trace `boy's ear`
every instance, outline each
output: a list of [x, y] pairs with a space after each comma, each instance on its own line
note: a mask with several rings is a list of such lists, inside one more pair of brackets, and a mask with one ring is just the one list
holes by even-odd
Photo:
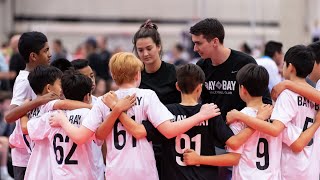
[[36, 60], [36, 58], [37, 54], [33, 52], [31, 52], [29, 56], [29, 63], [30, 61], [35, 62]]
[[240, 85], [240, 91], [242, 91], [242, 94], [247, 94], [248, 92], [246, 88], [242, 85]]
[[202, 91], [202, 85], [204, 84], [200, 83], [202, 84], [198, 84], [196, 88], [196, 92]]
[[84, 97], [83, 102], [85, 102], [91, 104], [91, 99], [92, 101], [91, 94], [92, 93], [87, 93]]
[[[44, 87], [43, 91], [43, 95], [44, 94], [51, 92], [51, 86], [52, 85], [48, 84]], [[45, 91], [45, 92], [44, 93], [44, 91]]]
[[295, 73], [296, 75], [296, 69], [290, 62], [289, 65], [287, 69], [288, 69], [290, 73]]
[[180, 88], [177, 82], [175, 83], [176, 89], [180, 92], [181, 92]]

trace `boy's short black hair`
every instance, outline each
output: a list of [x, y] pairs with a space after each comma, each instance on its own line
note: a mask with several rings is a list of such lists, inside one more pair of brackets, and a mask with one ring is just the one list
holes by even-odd
[[272, 58], [275, 54], [276, 52], [281, 53], [282, 51], [282, 47], [283, 47], [282, 43], [274, 41], [269, 41], [265, 44], [264, 55], [267, 56], [268, 56]]
[[89, 93], [91, 93], [92, 81], [90, 78], [72, 69], [69, 70], [65, 71], [62, 77], [61, 81], [62, 85], [62, 89], [65, 97], [68, 99], [80, 101], [83, 101], [84, 97]]
[[64, 58], [60, 58], [52, 62], [51, 63], [50, 65], [55, 67], [59, 69], [63, 72], [67, 70], [72, 66], [69, 60], [68, 60]]
[[314, 64], [314, 57], [313, 53], [311, 49], [303, 45], [298, 45], [291, 47], [286, 53], [284, 59], [285, 62], [287, 67], [291, 64], [295, 67], [296, 71], [296, 76], [300, 77], [301, 78], [305, 78], [312, 72]]
[[214, 18], [207, 18], [197, 23], [193, 26], [190, 29], [190, 33], [194, 35], [199, 36], [202, 34], [205, 39], [209, 42], [213, 39], [216, 38], [218, 38], [221, 44], [223, 44], [225, 35], [224, 27], [223, 26], [219, 20]]
[[182, 93], [186, 94], [190, 94], [195, 90], [198, 85], [204, 83], [205, 79], [205, 75], [203, 71], [199, 66], [192, 64], [185, 64], [187, 65], [183, 65], [178, 68], [176, 73], [177, 75], [177, 82], [180, 89]]
[[72, 61], [71, 64], [75, 70], [83, 69], [84, 68], [88, 66], [89, 66], [89, 61], [85, 59], [76, 59]]
[[314, 55], [315, 62], [318, 64], [320, 63], [320, 41], [319, 41], [312, 43], [309, 45], [308, 46], [312, 51]]
[[63, 73], [62, 72], [62, 71], [55, 67], [51, 66], [44, 66], [40, 65], [42, 66], [37, 66], [33, 71], [32, 70], [28, 76], [28, 80], [33, 91], [38, 95], [42, 93], [46, 85], [49, 85], [47, 84], [53, 85], [54, 83], [57, 79], [61, 79]]
[[236, 76], [236, 79], [239, 84], [244, 86], [248, 92], [252, 97], [256, 97], [263, 96], [268, 88], [269, 79], [269, 75], [266, 69], [262, 66], [260, 66], [256, 64], [251, 63], [242, 67], [238, 72]]
[[33, 53], [39, 54], [40, 51], [45, 45], [48, 41], [46, 36], [43, 33], [34, 31], [32, 32], [26, 32], [22, 34], [19, 40], [18, 46], [19, 52], [27, 64], [28, 62], [29, 64], [29, 59], [30, 53], [35, 52]]

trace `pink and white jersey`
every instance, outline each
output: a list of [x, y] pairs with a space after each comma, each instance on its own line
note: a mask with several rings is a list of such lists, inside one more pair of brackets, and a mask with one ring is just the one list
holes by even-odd
[[[111, 133], [106, 138], [107, 149], [106, 164], [106, 179], [111, 180], [125, 180], [129, 179], [134, 180], [146, 179], [151, 180], [159, 180], [151, 142], [148, 142], [146, 138], [136, 139], [130, 134], [125, 129], [118, 119], [115, 123]], [[156, 127], [167, 120], [173, 119], [174, 117], [160, 101], [154, 91], [146, 89], [132, 88], [127, 89], [120, 89], [115, 92], [119, 98], [123, 98], [128, 95], [136, 94], [136, 105], [131, 108], [127, 111], [127, 114], [138, 123], [141, 124], [143, 120], [148, 120]], [[94, 132], [106, 118], [110, 113], [110, 109], [99, 99], [94, 105], [90, 112], [83, 122], [82, 125]]]
[[[26, 149], [26, 145], [30, 143], [28, 141], [27, 139], [23, 134], [21, 129], [20, 120], [16, 120], [16, 126], [12, 134], [10, 135], [9, 140], [10, 144], [14, 146], [16, 148], [13, 148], [11, 152], [12, 156], [12, 162], [13, 166], [22, 167], [27, 167], [28, 162], [30, 155]], [[31, 87], [29, 83], [28, 78], [29, 72], [24, 70], [21, 70], [15, 81], [13, 89], [13, 96], [11, 101], [11, 105], [16, 105], [20, 106], [26, 99], [33, 99], [37, 98]]]
[[[51, 163], [52, 179], [64, 179], [68, 180], [81, 179], [93, 180], [96, 179], [93, 169], [94, 165], [91, 151], [91, 142], [86, 143], [81, 145], [76, 144], [70, 139], [62, 128], [52, 128], [49, 124], [49, 119], [52, 113], [55, 113], [55, 111], [45, 113], [45, 114], [38, 118], [34, 118], [28, 122], [28, 127], [29, 135], [31, 139], [37, 141], [47, 139], [49, 142], [49, 146], [44, 147], [49, 154], [45, 154], [49, 157]], [[83, 109], [78, 109], [69, 111], [65, 111], [70, 123], [74, 124], [76, 126], [80, 126], [81, 123], [85, 116], [89, 113], [89, 109], [81, 108]], [[30, 159], [29, 165], [33, 164]]]
[[[97, 140], [93, 140], [91, 144], [92, 144], [92, 153], [95, 169], [96, 180], [104, 180], [105, 174], [104, 176], [105, 169], [105, 165], [103, 160], [102, 147], [103, 141], [96, 139]], [[92, 105], [96, 103], [98, 99], [98, 98], [92, 95], [92, 102], [91, 100]]]
[[[32, 150], [27, 168], [26, 170], [25, 177], [26, 180], [35, 180], [39, 179], [40, 180], [45, 179], [50, 180], [52, 176], [50, 163], [49, 158], [47, 154], [48, 152], [47, 147], [49, 146], [49, 142], [48, 139], [38, 140], [36, 141], [32, 140], [28, 135], [27, 137], [31, 139], [29, 140], [30, 144], [30, 150]], [[53, 100], [32, 110], [28, 114], [29, 121], [33, 119], [34, 118], [38, 118], [42, 115], [48, 112], [53, 110], [53, 107], [57, 100]], [[37, 123], [41, 123], [40, 121]], [[38, 170], [41, 169], [41, 171]]]
[[[254, 180], [258, 179], [275, 180], [281, 180], [281, 170], [280, 163], [282, 143], [282, 139], [281, 135], [277, 137], [271, 136], [258, 131], [255, 132], [239, 149], [235, 150], [228, 148], [228, 151], [231, 152], [241, 154], [241, 157], [238, 165], [233, 167], [232, 180]], [[234, 134], [238, 134], [242, 130], [248, 127], [242, 122], [237, 121], [231, 124], [230, 127]], [[240, 112], [256, 118], [257, 110], [250, 107], [246, 107]]]
[[[280, 95], [277, 100], [272, 114], [271, 119], [281, 121], [286, 127], [282, 133], [283, 137], [283, 144], [281, 160], [282, 174], [282, 180], [301, 179], [309, 179], [307, 180], [319, 179], [319, 139], [318, 137], [311, 140], [308, 145], [304, 148], [302, 152], [298, 153], [293, 153], [289, 146], [296, 140], [297, 140], [301, 133], [305, 130], [314, 122], [314, 118], [317, 110], [319, 109], [319, 105], [317, 105], [313, 102], [300, 95], [288, 90], [284, 90]], [[299, 131], [292, 130], [293, 128], [300, 129]], [[289, 121], [293, 126], [288, 125]]]

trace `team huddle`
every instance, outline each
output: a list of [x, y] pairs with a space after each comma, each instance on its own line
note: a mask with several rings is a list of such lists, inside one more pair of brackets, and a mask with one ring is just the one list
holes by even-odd
[[[226, 179], [271, 179], [275, 180], [310, 179], [319, 179], [320, 161], [320, 135], [317, 130], [320, 125], [320, 117], [317, 113], [320, 101], [319, 92], [307, 84], [305, 79], [313, 70], [315, 54], [308, 46], [297, 45], [290, 48], [285, 55], [284, 60], [283, 77], [288, 80], [284, 82], [273, 108], [268, 85], [270, 76], [265, 68], [258, 65], [252, 57], [223, 46], [224, 32], [222, 24], [217, 19], [204, 19], [190, 28], [194, 49], [202, 57], [196, 64], [188, 64], [176, 67], [160, 60], [161, 48], [161, 41], [156, 25], [149, 21], [143, 24], [135, 35], [133, 40], [135, 53], [121, 52], [114, 54], [109, 61], [109, 71], [119, 90], [109, 92], [100, 97], [93, 97], [94, 76], [87, 60], [77, 60], [72, 67], [63, 71], [53, 66], [49, 66], [50, 53], [46, 36], [39, 32], [24, 32], [19, 41], [19, 51], [27, 63], [26, 69], [20, 72], [15, 81], [10, 111], [6, 116], [6, 122], [16, 122], [16, 127], [9, 140], [11, 148], [15, 179], [45, 179], [128, 180], [187, 179], [200, 180], [219, 179], [224, 166], [233, 166], [232, 173], [227, 173]], [[106, 146], [105, 162], [101, 149], [104, 142]], [[217, 154], [218, 149], [228, 151], [222, 154]]]

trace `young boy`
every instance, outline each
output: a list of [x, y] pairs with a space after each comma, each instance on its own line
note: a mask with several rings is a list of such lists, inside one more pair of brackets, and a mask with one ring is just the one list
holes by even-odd
[[[18, 49], [23, 58], [26, 62], [26, 69], [21, 71], [17, 77], [13, 89], [13, 97], [12, 99], [9, 113], [8, 113], [5, 118], [7, 122], [14, 122], [25, 114], [22, 113], [10, 113], [13, 110], [18, 106], [19, 106], [27, 99], [34, 99], [36, 96], [32, 90], [27, 79], [29, 72], [39, 65], [48, 65], [50, 60], [51, 55], [49, 51], [49, 48], [46, 36], [40, 32], [27, 32], [22, 34], [19, 40]], [[16, 180], [23, 180], [29, 157], [30, 156], [26, 149], [22, 146], [23, 147], [17, 147], [12, 149], [12, 162], [14, 171], [14, 175]], [[18, 144], [24, 144], [23, 138], [20, 125], [20, 121], [17, 121], [16, 124], [15, 132], [17, 132], [17, 138], [15, 138], [19, 140]], [[32, 106], [30, 110], [38, 106], [39, 101], [34, 101], [35, 104]], [[58, 98], [55, 96], [46, 100], [47, 103], [51, 99]], [[13, 137], [16, 133], [13, 133], [11, 136]]]
[[[145, 138], [138, 139], [132, 135], [128, 129], [123, 126], [117, 118], [121, 114], [120, 119], [130, 117], [140, 124], [147, 119], [163, 134], [168, 138], [170, 138], [182, 133], [205, 120], [220, 114], [215, 105], [211, 104], [203, 105], [199, 113], [182, 121], [170, 122], [173, 116], [159, 100], [155, 93], [151, 90], [137, 88], [141, 80], [141, 71], [143, 67], [142, 62], [131, 53], [120, 52], [116, 54], [110, 59], [109, 66], [114, 80], [120, 88], [114, 93], [121, 98], [130, 99], [129, 95], [136, 94], [136, 104], [127, 111], [127, 115], [116, 110], [118, 103], [111, 105], [112, 112], [103, 102], [101, 98], [98, 100], [82, 124], [79, 129], [72, 126], [63, 114], [57, 114], [52, 117], [51, 123], [54, 125], [58, 124], [66, 131], [71, 139], [80, 144], [87, 141], [96, 131], [96, 137], [106, 140], [107, 148], [107, 157], [106, 178], [111, 180], [132, 179], [149, 179], [153, 180], [158, 179], [158, 175], [151, 143]], [[108, 116], [107, 120], [103, 121]]]
[[[317, 115], [315, 120], [315, 114], [318, 109], [318, 105], [310, 101], [306, 98], [286, 89], [280, 95], [277, 100], [271, 118], [273, 123], [269, 123], [264, 121], [259, 121], [254, 118], [234, 110], [228, 114], [227, 118], [229, 122], [236, 120], [240, 120], [249, 126], [263, 133], [274, 136], [282, 136], [283, 140], [281, 159], [281, 179], [319, 179], [319, 162], [317, 158], [319, 141], [318, 139], [312, 139], [317, 130], [320, 124], [319, 118]], [[286, 54], [284, 60], [283, 74], [285, 78], [294, 82], [304, 84], [307, 86], [306, 77], [312, 70], [313, 66], [313, 56], [311, 51], [306, 47], [302, 45], [298, 45], [289, 49]], [[267, 154], [266, 150], [262, 151], [259, 145], [260, 151], [257, 152], [257, 157], [262, 158], [262, 157], [266, 158], [271, 156], [271, 154]], [[260, 140], [258, 145], [264, 144], [264, 148], [268, 141]], [[268, 165], [266, 160], [265, 163], [259, 165], [263, 167]]]
[[[44, 114], [41, 116], [30, 120], [27, 125], [30, 138], [36, 142], [36, 147], [47, 150], [41, 153], [47, 152], [46, 157], [42, 156], [40, 160], [39, 156], [35, 163], [44, 162], [48, 161], [51, 165], [49, 171], [51, 172], [49, 177], [46, 179], [97, 179], [94, 168], [92, 157], [91, 143], [87, 143], [82, 145], [78, 145], [73, 142], [61, 128], [50, 128], [49, 121], [50, 116], [57, 112], [53, 111]], [[64, 74], [61, 79], [64, 96], [69, 99], [76, 101], [81, 101], [89, 105], [91, 102], [91, 89], [92, 83], [89, 78], [77, 72], [68, 69]], [[90, 109], [84, 108], [71, 110], [65, 112], [70, 122], [74, 126], [79, 126], [84, 118], [89, 112]], [[28, 178], [31, 179], [44, 179], [37, 176]], [[34, 165], [30, 158], [29, 166]], [[37, 143], [46, 141], [49, 143]], [[46, 171], [45, 169], [41, 168], [41, 171]], [[41, 163], [37, 165], [41, 166]], [[36, 152], [32, 152], [32, 154]]]
[[[104, 180], [104, 176], [105, 166], [102, 151], [102, 147], [103, 141], [98, 140], [98, 142], [93, 141], [92, 144], [93, 155], [94, 161], [95, 166], [97, 171], [96, 174], [99, 174], [99, 179], [96, 180]], [[89, 64], [88, 60], [84, 59], [76, 59], [71, 62], [72, 67], [77, 71], [84, 75], [88, 77], [92, 80], [92, 92], [94, 91], [96, 87], [95, 76], [93, 71]], [[92, 100], [91, 103], [93, 104], [97, 101], [97, 97], [91, 95]], [[105, 151], [104, 154], [106, 153]]]
[[[218, 177], [218, 171], [217, 167], [199, 166], [187, 166], [182, 157], [184, 152], [190, 152], [192, 148], [197, 154], [208, 155], [215, 155], [214, 143], [213, 139], [217, 139], [219, 142], [228, 144], [236, 149], [238, 147], [248, 139], [253, 132], [250, 128], [244, 131], [236, 137], [224, 122], [221, 116], [217, 116], [212, 119], [202, 122], [193, 127], [189, 130], [173, 138], [168, 139], [158, 133], [149, 121], [143, 121], [144, 128], [137, 124], [137, 127], [130, 127], [131, 122], [121, 119], [120, 120], [125, 127], [131, 130], [134, 136], [137, 131], [145, 131], [149, 140], [161, 139], [163, 149], [163, 153], [167, 156], [163, 160], [160, 175], [160, 179], [175, 179], [179, 180], [186, 179], [214, 179]], [[198, 102], [202, 89], [202, 83], [204, 83], [205, 76], [200, 67], [192, 64], [187, 64], [177, 69], [177, 80], [176, 87], [181, 93], [182, 102], [178, 104], [171, 104], [167, 105], [168, 110], [174, 115], [174, 119], [171, 121], [183, 121], [187, 118], [199, 112], [201, 106]], [[230, 154], [221, 156], [221, 162], [215, 162], [215, 166], [220, 166], [232, 165], [235, 163], [232, 159], [236, 159], [237, 154]], [[138, 129], [143, 128], [142, 130]], [[199, 164], [191, 164], [195, 165]]]
[[[55, 100], [39, 106], [29, 112], [27, 118], [22, 117], [20, 121], [23, 134], [23, 138], [25, 142], [26, 147], [31, 154], [25, 176], [26, 179], [48, 179], [50, 176], [49, 169], [51, 168], [46, 166], [48, 162], [46, 152], [47, 149], [42, 147], [48, 146], [49, 142], [45, 140], [36, 142], [35, 143], [29, 139], [27, 125], [28, 120], [33, 118], [38, 117], [47, 112], [51, 111], [55, 109], [74, 109], [82, 107], [90, 108], [91, 106], [87, 104], [76, 101], [66, 100]], [[33, 90], [37, 95], [38, 99], [51, 94], [61, 95], [61, 82], [62, 72], [58, 69], [54, 67], [46, 66], [39, 66], [29, 73], [28, 80]], [[32, 102], [28, 102], [14, 109], [18, 111], [24, 112], [32, 106]], [[38, 171], [40, 167], [43, 171]], [[39, 144], [44, 144], [43, 146], [39, 146]]]

